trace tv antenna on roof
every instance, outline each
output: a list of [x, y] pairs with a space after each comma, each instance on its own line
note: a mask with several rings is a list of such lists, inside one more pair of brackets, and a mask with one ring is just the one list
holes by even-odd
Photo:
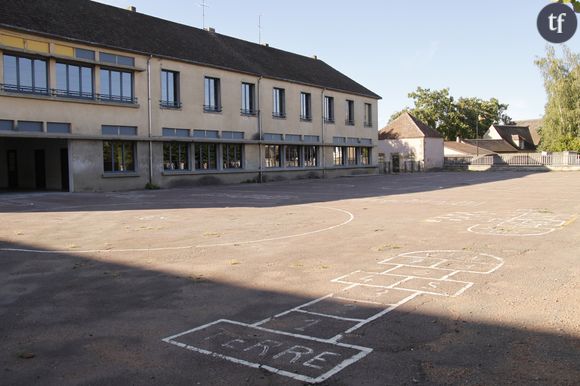
[[207, 5], [205, 0], [201, 0], [203, 1], [198, 5], [201, 7], [202, 7], [202, 24], [204, 30], [205, 28], [205, 9], [209, 7], [209, 5]]
[[259, 34], [259, 44], [261, 44], [261, 32], [262, 28], [261, 23], [261, 16], [262, 16], [260, 13], [259, 18], [258, 28]]

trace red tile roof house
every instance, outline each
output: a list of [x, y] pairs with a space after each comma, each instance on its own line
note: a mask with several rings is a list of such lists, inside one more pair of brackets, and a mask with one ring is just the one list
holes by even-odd
[[424, 123], [409, 113], [405, 112], [379, 131], [379, 152], [384, 153], [386, 162], [393, 162], [394, 158], [402, 160], [411, 160], [419, 162], [424, 170], [443, 168], [443, 138], [441, 134]]

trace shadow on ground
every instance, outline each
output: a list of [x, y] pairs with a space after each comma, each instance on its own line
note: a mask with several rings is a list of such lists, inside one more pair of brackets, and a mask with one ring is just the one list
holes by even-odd
[[[144, 267], [148, 262], [161, 268], [146, 268], [128, 264], [112, 264], [100, 261], [98, 255], [93, 257], [70, 254], [40, 254], [0, 252], [0, 299], [1, 383], [5, 385], [73, 385], [170, 384], [239, 385], [302, 384], [289, 378], [193, 352], [162, 342], [164, 337], [223, 318], [247, 323], [251, 323], [312, 300], [289, 292], [278, 292], [210, 279], [197, 275], [194, 267], [185, 274], [171, 273], [171, 264], [176, 255], [157, 255], [152, 263], [146, 254], [140, 257]], [[324, 382], [329, 385], [442, 384], [575, 384], [580, 378], [580, 339], [555, 332], [549, 333], [485, 323], [460, 314], [454, 318], [421, 313], [420, 302], [411, 302], [412, 307], [398, 309], [345, 337], [342, 342], [372, 348], [372, 353]], [[4, 244], [10, 248], [31, 248], [25, 245]]]

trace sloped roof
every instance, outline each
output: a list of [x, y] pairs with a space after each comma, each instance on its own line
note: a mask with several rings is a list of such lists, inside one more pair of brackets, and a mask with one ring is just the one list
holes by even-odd
[[494, 154], [494, 152], [480, 147], [478, 151], [477, 147], [468, 143], [452, 141], [444, 141], [444, 148], [446, 148], [469, 155], [477, 155], [475, 154], [485, 155]]
[[413, 138], [442, 138], [441, 134], [418, 119], [408, 112], [404, 112], [385, 127], [379, 131], [379, 139], [390, 139]]
[[517, 147], [517, 144], [513, 140], [512, 136], [519, 136], [532, 147], [537, 146], [534, 140], [529, 127], [527, 126], [505, 125], [493, 125], [493, 126], [502, 138], [513, 146]]
[[541, 128], [543, 123], [543, 119], [541, 117], [540, 119], [522, 120], [516, 122], [517, 126], [522, 126], [529, 127], [530, 133], [533, 140], [534, 145], [537, 146], [539, 145], [541, 138], [539, 132], [540, 128]]
[[0, 27], [34, 33], [50, 37], [80, 42], [142, 54], [150, 55], [206, 65], [275, 79], [286, 80], [379, 99], [378, 95], [331, 67], [323, 61], [192, 27], [131, 11], [87, 0], [0, 0]]
[[518, 149], [513, 146], [508, 142], [502, 139], [465, 139], [464, 142], [490, 151], [496, 153], [503, 153], [518, 152]]

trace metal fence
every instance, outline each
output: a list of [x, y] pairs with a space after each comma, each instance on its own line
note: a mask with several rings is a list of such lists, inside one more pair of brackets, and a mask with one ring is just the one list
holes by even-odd
[[458, 166], [480, 165], [483, 166], [580, 166], [580, 154], [575, 152], [561, 152], [557, 153], [511, 153], [487, 155], [477, 157], [471, 156], [445, 157], [444, 164], [449, 167]]

